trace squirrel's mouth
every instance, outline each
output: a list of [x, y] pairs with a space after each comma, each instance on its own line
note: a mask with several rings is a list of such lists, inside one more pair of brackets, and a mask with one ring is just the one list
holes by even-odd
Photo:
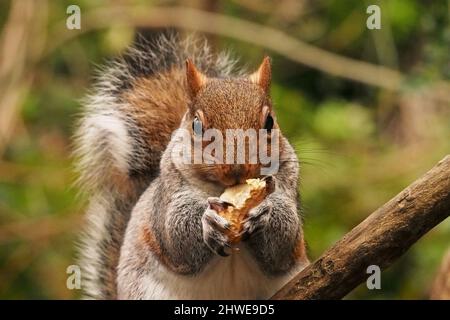
[[236, 185], [243, 184], [245, 183], [247, 179], [254, 178], [255, 178], [256, 174], [256, 170], [255, 170], [254, 166], [246, 165], [232, 165], [227, 167], [226, 175], [225, 177], [227, 182], [232, 186]]
[[224, 164], [220, 165], [214, 165], [207, 168], [200, 166], [197, 168], [196, 172], [200, 179], [206, 182], [209, 182], [220, 185], [225, 188], [232, 187], [241, 184], [245, 184], [247, 179], [264, 179], [266, 176], [261, 174], [260, 166], [257, 164]]

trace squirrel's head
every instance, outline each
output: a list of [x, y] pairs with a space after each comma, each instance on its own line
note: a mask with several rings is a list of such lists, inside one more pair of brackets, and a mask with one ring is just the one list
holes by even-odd
[[[211, 78], [200, 72], [190, 60], [186, 60], [186, 73], [187, 87], [190, 97], [190, 101], [187, 112], [180, 127], [189, 130], [192, 142], [200, 140], [203, 150], [215, 140], [216, 147], [223, 146], [223, 155], [215, 149], [212, 152], [212, 156], [223, 159], [223, 163], [205, 163], [206, 161], [192, 165], [195, 173], [201, 179], [227, 186], [243, 183], [246, 179], [260, 177], [262, 163], [252, 147], [256, 145], [260, 146], [259, 141], [264, 138], [260, 135], [260, 129], [266, 129], [269, 134], [269, 143], [264, 143], [264, 148], [270, 148], [270, 131], [278, 127], [272, 107], [270, 96], [271, 68], [270, 59], [266, 56], [256, 72], [247, 76], [232, 78]], [[221, 133], [221, 139], [214, 135], [212, 139], [204, 134], [211, 130]], [[245, 147], [245, 156], [237, 154], [243, 151], [238, 145], [238, 139], [243, 139]], [[234, 162], [227, 161], [226, 154], [231, 152]], [[244, 157], [244, 161], [237, 161], [240, 155]], [[247, 135], [251, 130], [256, 136]], [[230, 151], [230, 142], [234, 146]], [[256, 156], [252, 161], [252, 156]]]

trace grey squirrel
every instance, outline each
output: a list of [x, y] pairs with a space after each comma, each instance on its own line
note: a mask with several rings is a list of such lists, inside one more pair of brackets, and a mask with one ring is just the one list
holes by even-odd
[[171, 135], [178, 128], [184, 128], [194, 135], [195, 123], [221, 130], [229, 128], [273, 129], [278, 127], [270, 96], [271, 65], [269, 59], [265, 58], [258, 70], [251, 75], [235, 69], [235, 62], [227, 53], [212, 54], [205, 40], [190, 38], [182, 39], [177, 35], [162, 35], [154, 42], [143, 41], [100, 70], [96, 84], [85, 102], [75, 138], [77, 165], [80, 176], [80, 186], [89, 196], [86, 227], [80, 247], [80, 263], [82, 271], [82, 286], [87, 297], [98, 299], [264, 299], [270, 297], [297, 272], [308, 264], [299, 212], [299, 196], [298, 192], [299, 166], [295, 152], [285, 137], [280, 135], [280, 162], [278, 171], [273, 177], [274, 191], [259, 205], [251, 210], [244, 226], [244, 234], [239, 253], [230, 254], [228, 239], [226, 234], [227, 222], [214, 211], [214, 204], [220, 204], [219, 194], [227, 187], [258, 176], [260, 164], [219, 165], [175, 163], [170, 155], [177, 142]]

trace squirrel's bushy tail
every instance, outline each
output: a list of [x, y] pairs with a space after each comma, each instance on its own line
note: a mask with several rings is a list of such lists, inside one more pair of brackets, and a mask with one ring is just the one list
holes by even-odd
[[[171, 92], [164, 94], [165, 101], [160, 103], [161, 92], [151, 91], [177, 87], [178, 92], [184, 90], [184, 81], [178, 76], [177, 84], [169, 86], [159, 84], [147, 87], [141, 83], [137, 88], [135, 84], [141, 79], [154, 79], [151, 81], [171, 81], [170, 76], [160, 77], [174, 69], [184, 70], [185, 59], [190, 58], [205, 74], [218, 77], [227, 76], [232, 71], [234, 63], [226, 54], [212, 55], [205, 41], [191, 38], [180, 40], [177, 34], [165, 34], [152, 43], [143, 40], [125, 54], [99, 71], [94, 88], [83, 104], [83, 111], [75, 136], [75, 155], [80, 189], [89, 196], [89, 204], [87, 212], [87, 223], [80, 245], [80, 264], [82, 272], [82, 286], [86, 297], [98, 299], [116, 299], [116, 273], [122, 242], [131, 211], [141, 194], [158, 173], [160, 158], [172, 131], [178, 127], [177, 119], [181, 119], [181, 113], [171, 117], [175, 120], [169, 125], [160, 126], [161, 132], [149, 134], [148, 129], [169, 118], [167, 107], [170, 103]], [[148, 110], [136, 102], [131, 106], [128, 97], [137, 97], [152, 107]], [[166, 138], [161, 144], [161, 137]]]

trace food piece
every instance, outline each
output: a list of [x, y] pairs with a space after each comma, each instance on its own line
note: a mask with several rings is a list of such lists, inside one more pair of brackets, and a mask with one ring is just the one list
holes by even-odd
[[228, 235], [232, 244], [239, 242], [241, 233], [243, 228], [242, 222], [247, 216], [249, 211], [263, 201], [270, 192], [268, 183], [264, 180], [260, 179], [248, 179], [245, 184], [238, 185], [233, 187], [227, 188], [220, 198], [223, 202], [229, 203], [230, 205], [218, 208], [217, 212], [219, 214], [230, 222], [230, 227]]

